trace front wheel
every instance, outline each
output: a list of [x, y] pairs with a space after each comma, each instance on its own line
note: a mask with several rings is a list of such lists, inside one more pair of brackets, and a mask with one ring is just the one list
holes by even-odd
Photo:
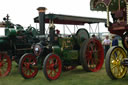
[[110, 48], [107, 53], [106, 56], [106, 62], [105, 63], [106, 71], [109, 77], [114, 80], [114, 79], [118, 79], [122, 78], [126, 75], [127, 69], [127, 67], [123, 66], [121, 63], [124, 59], [125, 58], [127, 57], [124, 49], [118, 46], [113, 46], [115, 47]]
[[38, 68], [37, 67], [33, 67], [37, 65], [37, 61], [36, 57], [32, 54], [31, 53], [27, 53], [25, 54], [21, 57], [21, 58], [19, 62], [19, 70], [21, 74], [25, 79], [34, 78], [38, 72]]
[[60, 57], [54, 54], [51, 53], [47, 55], [44, 61], [43, 66], [43, 70], [45, 77], [49, 80], [53, 80], [57, 79], [60, 75], [62, 70], [62, 63]]
[[5, 77], [6, 76], [10, 73], [11, 69], [11, 65], [12, 65], [10, 57], [5, 53], [0, 53], [0, 77]]

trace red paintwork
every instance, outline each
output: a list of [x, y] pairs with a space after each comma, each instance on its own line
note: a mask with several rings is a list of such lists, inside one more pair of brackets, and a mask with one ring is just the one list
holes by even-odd
[[104, 61], [104, 51], [102, 46], [100, 42], [101, 41], [96, 40], [98, 39], [92, 38], [94, 39], [90, 39], [90, 40], [87, 46], [88, 46], [87, 49], [85, 53], [88, 66], [89, 70], [93, 72], [95, 72], [101, 69]]
[[0, 77], [3, 77], [8, 75], [11, 70], [11, 60], [9, 56], [5, 53], [0, 53]]
[[108, 28], [108, 29], [110, 33], [120, 35], [118, 36], [123, 36], [123, 33], [127, 31], [128, 31], [128, 25], [126, 25], [126, 22], [121, 22], [123, 23], [117, 23], [111, 24], [113, 25]]
[[25, 78], [32, 78], [37, 74], [38, 70], [38, 68], [35, 68], [29, 67], [37, 63], [37, 61], [35, 57], [36, 56], [31, 55], [33, 54], [29, 54], [27, 55], [26, 55], [22, 61], [21, 65], [21, 69], [23, 70], [21, 70]]
[[[46, 71], [49, 79], [50, 78], [52, 80], [53, 80], [57, 79], [60, 75], [62, 70], [62, 63], [59, 57], [60, 56], [58, 56], [54, 54], [53, 54], [50, 56], [49, 57], [46, 63]], [[54, 72], [54, 76], [53, 74]], [[55, 67], [56, 67], [56, 68], [55, 69]], [[58, 70], [57, 71], [57, 69], [58, 69]], [[48, 72], [49, 72], [49, 73], [48, 74]]]

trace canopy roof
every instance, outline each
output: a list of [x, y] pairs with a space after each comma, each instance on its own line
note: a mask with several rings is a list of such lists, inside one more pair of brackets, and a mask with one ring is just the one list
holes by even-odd
[[[110, 11], [114, 11], [119, 9], [120, 6], [120, 9], [124, 8], [126, 5], [125, 5], [127, 1], [128, 3], [128, 0], [91, 0], [90, 3], [91, 10], [104, 11], [106, 11], [106, 6], [108, 6]], [[119, 5], [119, 4], [120, 4], [121, 5]]]
[[[106, 21], [106, 19], [100, 18], [91, 18], [87, 17], [73, 16], [69, 15], [55, 14], [46, 14], [45, 17], [45, 23], [49, 23], [50, 19], [51, 20], [55, 23], [53, 24], [63, 24], [76, 25], [84, 25], [86, 23], [98, 23], [102, 22], [105, 23]], [[39, 23], [39, 17], [35, 17], [34, 20], [35, 23]]]

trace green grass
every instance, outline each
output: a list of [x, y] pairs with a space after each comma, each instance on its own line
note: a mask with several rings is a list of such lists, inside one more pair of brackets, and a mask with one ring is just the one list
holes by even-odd
[[0, 79], [0, 85], [127, 85], [128, 83], [128, 75], [126, 75], [126, 77], [122, 79], [116, 80], [112, 80], [107, 76], [104, 65], [101, 70], [97, 72], [86, 72], [81, 68], [83, 67], [79, 66], [75, 69], [71, 71], [66, 72], [62, 72], [61, 77], [60, 75], [59, 79], [52, 81], [48, 81], [44, 76], [42, 71], [40, 70], [35, 78], [31, 79], [25, 79], [19, 74], [18, 69], [16, 66], [16, 64], [13, 64], [13, 66], [11, 72], [7, 77], [1, 78]]

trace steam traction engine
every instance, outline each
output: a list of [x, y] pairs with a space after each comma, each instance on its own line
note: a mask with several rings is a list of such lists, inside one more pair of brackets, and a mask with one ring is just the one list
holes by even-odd
[[[128, 58], [126, 54], [126, 53], [128, 50], [128, 0], [101, 0], [103, 1], [99, 0], [91, 0], [91, 8], [92, 10], [103, 11], [107, 11], [107, 18], [108, 16], [107, 22], [107, 26], [110, 33], [116, 34], [121, 36], [122, 38], [122, 42], [123, 46], [125, 49], [125, 51], [122, 47], [118, 46], [115, 46], [109, 49], [108, 53], [107, 51], [105, 66], [106, 66], [106, 71], [108, 75], [111, 79], [117, 79], [122, 78], [126, 75], [127, 71], [128, 63]], [[114, 22], [110, 22], [109, 19], [109, 14], [110, 12], [112, 17], [113, 21]]]
[[32, 44], [39, 42], [39, 41], [36, 37], [36, 36], [38, 33], [38, 31], [34, 28], [30, 26], [25, 30], [24, 29], [21, 25], [17, 24], [16, 25], [10, 22], [9, 18], [8, 14], [6, 18], [4, 18], [4, 21], [0, 23], [0, 27], [3, 27], [0, 29], [4, 28], [5, 36], [0, 36], [0, 77], [7, 76], [11, 70], [11, 64], [12, 60], [15, 60], [17, 64], [18, 62], [19, 64], [19, 60], [22, 55], [26, 52], [31, 52], [31, 48]]
[[[75, 16], [64, 15], [56, 14], [45, 14], [45, 12], [46, 8], [42, 7], [41, 7], [39, 8], [38, 9], [39, 13], [39, 17], [34, 18], [34, 20], [37, 24], [39, 21], [40, 27], [40, 34], [41, 34], [40, 38], [40, 42], [34, 45], [33, 48], [33, 52], [24, 54], [20, 60], [19, 67], [20, 72], [23, 77], [26, 78], [31, 78], [35, 77], [39, 69], [43, 68], [43, 70], [45, 77], [49, 80], [53, 80], [57, 79], [60, 75], [62, 70], [70, 70], [75, 68], [76, 66], [81, 65], [83, 66], [84, 70], [91, 72], [95, 72], [101, 69], [104, 59], [104, 53], [103, 48], [100, 42], [97, 38], [90, 38], [90, 36], [87, 30], [83, 28], [78, 30], [75, 34], [73, 34], [66, 36], [60, 34], [58, 33], [60, 32], [55, 30], [55, 25], [53, 24], [60, 24], [79, 25], [84, 25], [85, 23], [92, 24], [90, 23], [95, 23], [106, 22], [106, 20], [105, 19], [91, 18]], [[45, 23], [49, 23], [49, 35], [45, 34]]]

